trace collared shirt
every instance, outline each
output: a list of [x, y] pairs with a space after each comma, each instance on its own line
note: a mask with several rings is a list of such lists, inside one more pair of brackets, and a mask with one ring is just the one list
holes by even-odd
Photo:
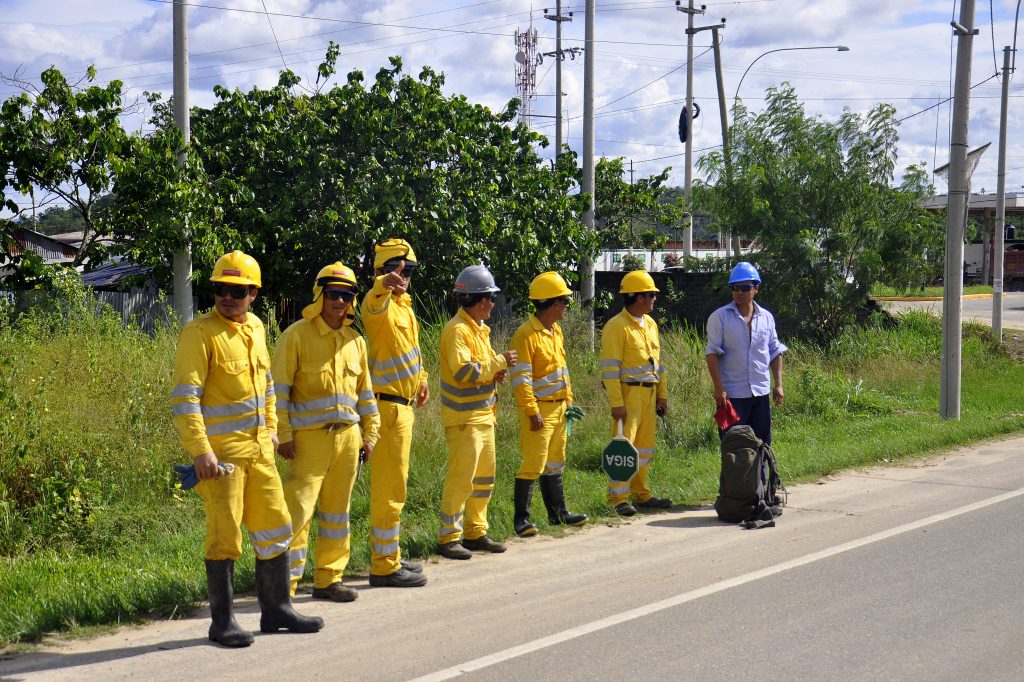
[[333, 329], [318, 315], [310, 319], [302, 319], [293, 324], [282, 334], [274, 354], [273, 373], [277, 401], [278, 431], [281, 442], [292, 442], [294, 430], [317, 429], [333, 423], [360, 424], [363, 441], [375, 444], [380, 420], [370, 381], [365, 340], [348, 325]]
[[475, 321], [461, 307], [457, 314], [451, 318], [442, 331], [439, 344], [441, 403], [442, 425], [446, 427], [467, 424], [494, 424], [497, 400], [496, 373], [507, 368], [506, 356], [496, 354], [490, 343], [490, 326]]
[[729, 396], [739, 398], [755, 397], [770, 394], [770, 362], [789, 349], [778, 340], [773, 314], [755, 303], [750, 329], [734, 301], [718, 309], [711, 314], [708, 321], [706, 354], [718, 356], [720, 375], [724, 389]]
[[255, 314], [247, 313], [243, 323], [228, 319], [215, 309], [190, 322], [182, 330], [178, 341], [172, 398], [172, 409], [182, 445], [192, 458], [212, 451], [219, 457], [254, 457], [274, 452], [269, 434], [277, 430], [276, 405], [263, 324]]
[[652, 317], [645, 315], [641, 317], [643, 325], [625, 309], [607, 322], [602, 331], [602, 347], [600, 359], [603, 380], [611, 408], [624, 406], [622, 383], [657, 383], [656, 394], [658, 399], [667, 399], [667, 386], [664, 366], [661, 362], [658, 326]]
[[412, 308], [411, 298], [408, 294], [394, 295], [383, 287], [384, 275], [376, 277], [372, 290], [362, 300], [361, 317], [369, 347], [369, 364], [374, 392], [396, 395], [413, 400], [428, 379], [427, 372], [423, 367], [419, 341], [419, 326]]
[[572, 403], [572, 394], [561, 326], [556, 322], [549, 331], [535, 315], [531, 315], [515, 332], [509, 347], [517, 352], [518, 360], [509, 373], [510, 383], [520, 409], [527, 415], [539, 414], [538, 400], [565, 400]]

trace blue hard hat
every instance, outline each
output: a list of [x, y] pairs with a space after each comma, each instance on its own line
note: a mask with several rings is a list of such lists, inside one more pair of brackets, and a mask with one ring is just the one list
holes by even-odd
[[759, 272], [753, 265], [748, 262], [739, 262], [732, 270], [730, 274], [729, 281], [730, 285], [740, 282], [752, 281], [757, 285], [761, 285], [761, 278]]

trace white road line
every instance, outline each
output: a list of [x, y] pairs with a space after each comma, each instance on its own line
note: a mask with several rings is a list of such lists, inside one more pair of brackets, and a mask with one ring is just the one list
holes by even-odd
[[749, 573], [715, 583], [662, 600], [572, 628], [417, 678], [410, 682], [434, 682], [451, 679], [466, 673], [472, 672], [592, 633], [761, 579], [905, 533], [968, 513], [1024, 495], [1024, 488], [1016, 490], [883, 531]]

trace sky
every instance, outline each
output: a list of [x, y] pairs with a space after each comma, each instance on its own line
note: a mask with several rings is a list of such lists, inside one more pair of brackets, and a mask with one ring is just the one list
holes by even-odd
[[[555, 0], [424, 0], [414, 3], [385, 0], [188, 0], [191, 105], [211, 106], [214, 85], [245, 89], [274, 85], [284, 63], [310, 83], [331, 39], [342, 46], [338, 78], [356, 67], [371, 77], [393, 55], [401, 55], [407, 73], [416, 74], [424, 64], [445, 73], [447, 91], [499, 110], [516, 96], [514, 32], [537, 29], [537, 52], [555, 51], [555, 23], [543, 17], [555, 13]], [[731, 103], [743, 73], [741, 100], [754, 111], [762, 108], [765, 88], [789, 81], [809, 112], [833, 121], [846, 109], [863, 114], [882, 101], [894, 105], [901, 120], [898, 167], [921, 163], [929, 170], [948, 162], [951, 109], [952, 83], [955, 46], [949, 21], [960, 16], [960, 5], [950, 0], [740, 0], [707, 3], [705, 14], [695, 16], [696, 27], [726, 21], [722, 51], [724, 90]], [[597, 0], [595, 18], [595, 133], [597, 154], [632, 161], [638, 178], [671, 167], [671, 184], [683, 185], [685, 159], [676, 124], [686, 92], [686, 15], [670, 0]], [[74, 79], [95, 64], [98, 82], [121, 79], [130, 99], [142, 101], [143, 91], [172, 92], [172, 0], [0, 0], [0, 73], [38, 83], [39, 74], [52, 64]], [[1015, 0], [976, 2], [971, 83], [969, 147], [992, 142], [973, 175], [972, 190], [995, 192], [998, 142], [1002, 48], [1013, 43]], [[694, 36], [693, 94], [703, 113], [694, 124], [694, 160], [722, 143], [710, 30]], [[1024, 191], [1024, 88], [1010, 77], [1006, 191]], [[583, 56], [563, 62], [564, 139], [582, 155]], [[554, 60], [547, 56], [537, 67], [532, 127], [554, 139]], [[585, 0], [561, 0], [563, 16], [572, 13], [572, 22], [563, 22], [563, 49], [584, 46]], [[142, 112], [124, 118], [126, 126], [144, 131], [146, 115]], [[9, 81], [0, 83], [0, 101], [20, 91]], [[937, 192], [945, 193], [945, 181], [935, 178]], [[553, 146], [539, 153], [550, 157]]]

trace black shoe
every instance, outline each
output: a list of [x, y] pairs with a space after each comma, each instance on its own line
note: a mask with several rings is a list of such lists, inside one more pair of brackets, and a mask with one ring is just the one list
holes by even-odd
[[635, 506], [640, 508], [655, 509], [667, 509], [672, 507], [672, 500], [668, 498], [662, 498], [652, 497], [644, 501], [637, 501]]
[[531, 537], [537, 535], [538, 531], [537, 526], [530, 521], [530, 510], [533, 492], [533, 480], [516, 478], [514, 492], [514, 530], [518, 537]]
[[540, 488], [548, 514], [550, 525], [564, 525], [578, 526], [582, 525], [588, 520], [588, 516], [584, 514], [574, 514], [568, 511], [565, 500], [563, 478], [561, 473], [545, 475], [540, 476]]
[[619, 516], [626, 517], [630, 517], [636, 514], [636, 509], [631, 505], [627, 502], [622, 502], [615, 507], [615, 511]]
[[315, 588], [311, 591], [313, 599], [327, 600], [345, 603], [355, 601], [358, 597], [358, 592], [354, 589], [344, 585], [340, 582], [334, 582], [326, 588]]
[[438, 554], [446, 558], [457, 560], [467, 560], [472, 558], [472, 553], [458, 542], [455, 541], [451, 542], [438, 544], [436, 549]]
[[465, 549], [473, 551], [483, 551], [493, 553], [502, 553], [506, 551], [506, 546], [489, 538], [485, 535], [479, 538], [462, 540], [462, 545]]
[[427, 581], [427, 577], [421, 573], [416, 573], [403, 568], [388, 575], [377, 575], [371, 574], [369, 577], [369, 584], [374, 587], [420, 587], [426, 585]]
[[255, 559], [255, 578], [257, 595], [261, 610], [261, 618], [260, 627], [262, 632], [269, 633], [276, 632], [282, 629], [298, 633], [315, 633], [324, 627], [324, 620], [319, 617], [307, 617], [299, 614], [292, 608], [290, 596], [289, 553], [285, 552], [269, 560]]
[[254, 640], [252, 633], [241, 628], [233, 616], [233, 594], [234, 560], [205, 560], [212, 622], [208, 632], [209, 639], [227, 647], [246, 647], [252, 644]]
[[423, 565], [417, 562], [408, 561], [404, 559], [400, 559], [400, 564], [401, 568], [414, 573], [423, 573]]

